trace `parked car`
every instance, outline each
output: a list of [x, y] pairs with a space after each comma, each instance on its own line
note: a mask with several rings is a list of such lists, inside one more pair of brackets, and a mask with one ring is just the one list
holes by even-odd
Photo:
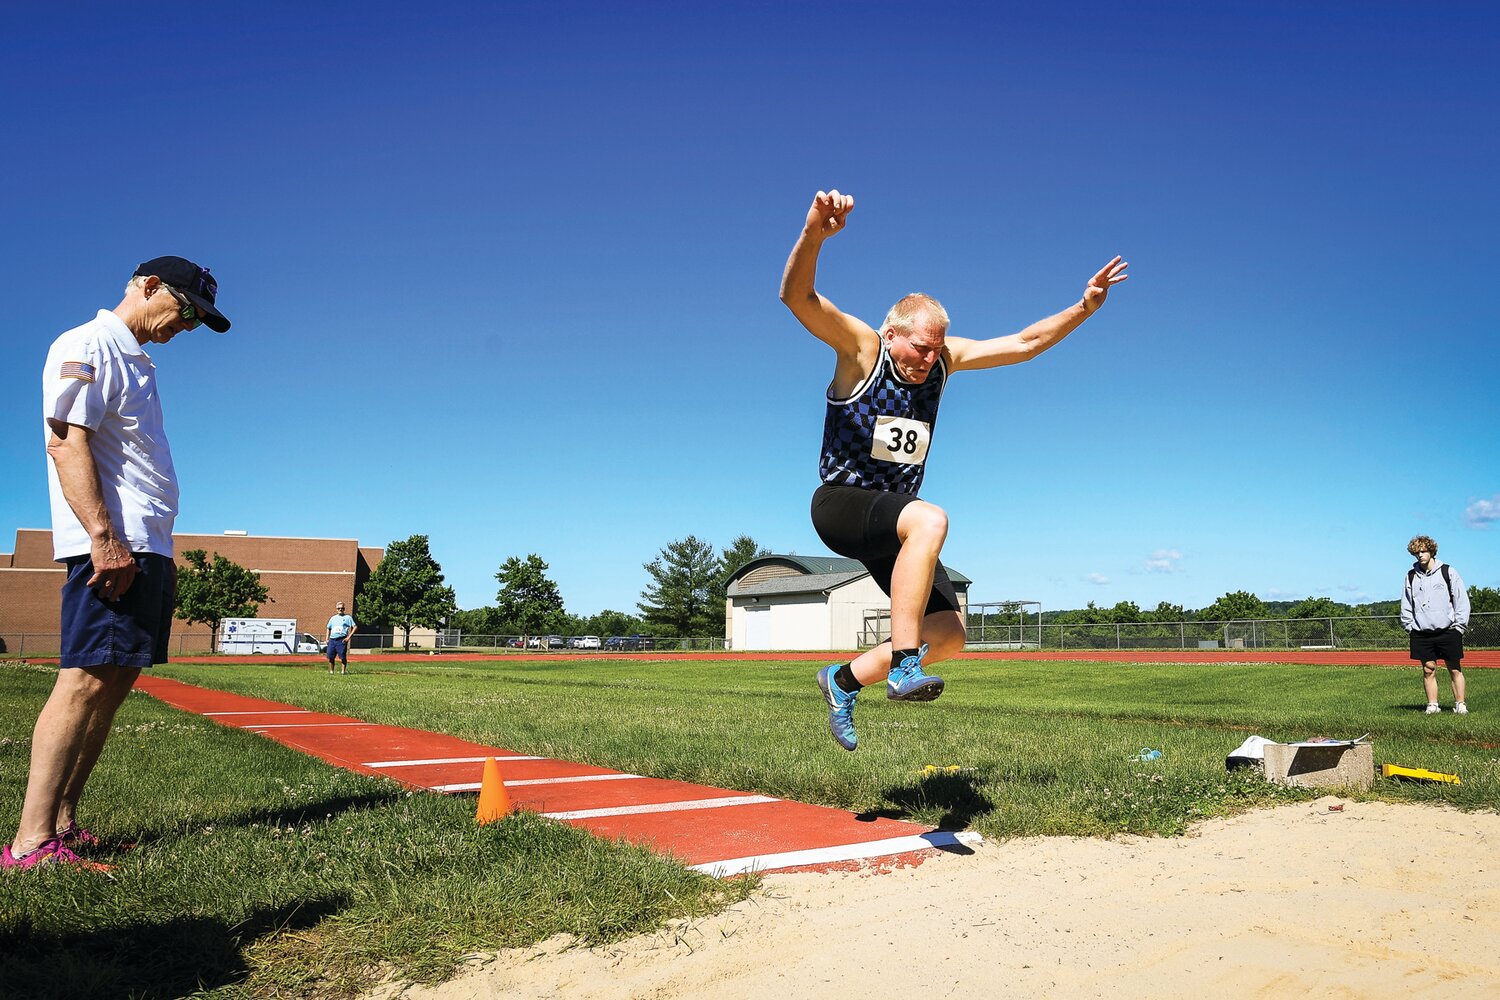
[[581, 636], [575, 638], [576, 648], [585, 649], [601, 649], [601, 639], [597, 636]]
[[650, 637], [638, 635], [608, 637], [603, 648], [621, 650], [649, 650], [655, 648], [654, 640]]
[[566, 648], [566, 639], [560, 635], [549, 635], [544, 638], [548, 649], [561, 649]]

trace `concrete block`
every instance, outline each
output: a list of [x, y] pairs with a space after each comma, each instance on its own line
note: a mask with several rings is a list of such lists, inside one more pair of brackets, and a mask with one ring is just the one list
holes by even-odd
[[1269, 743], [1264, 746], [1264, 771], [1267, 779], [1278, 783], [1303, 787], [1343, 787], [1357, 789], [1370, 789], [1374, 778], [1373, 744], [1366, 742], [1352, 745], [1308, 746]]

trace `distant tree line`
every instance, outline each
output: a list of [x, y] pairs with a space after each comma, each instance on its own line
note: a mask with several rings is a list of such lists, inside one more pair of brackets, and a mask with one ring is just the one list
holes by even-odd
[[469, 635], [535, 636], [553, 634], [565, 635], [702, 637], [722, 635], [727, 585], [732, 574], [751, 560], [769, 553], [748, 536], [738, 536], [721, 550], [694, 535], [668, 542], [644, 567], [650, 579], [640, 596], [635, 613], [608, 609], [589, 616], [569, 613], [557, 584], [548, 577], [549, 565], [536, 553], [506, 558], [495, 577], [499, 585], [494, 605], [455, 611], [448, 614], [447, 625]]
[[[1100, 607], [1091, 601], [1083, 609], [1044, 611], [1040, 617], [1041, 625], [1092, 625], [1197, 622], [1220, 622], [1240, 620], [1342, 618], [1399, 615], [1400, 599], [1351, 605], [1323, 597], [1310, 597], [1297, 601], [1263, 601], [1254, 594], [1242, 590], [1226, 593], [1204, 608], [1192, 610], [1167, 602], [1161, 602], [1153, 609], [1142, 609], [1133, 601], [1121, 601], [1110, 607]], [[1500, 588], [1470, 586], [1467, 590], [1473, 612], [1500, 612]], [[1017, 610], [985, 615], [986, 623], [1001, 625], [1021, 623], [1021, 612]], [[1036, 616], [1027, 616], [1026, 625], [1037, 624]], [[977, 625], [979, 615], [970, 615]]]

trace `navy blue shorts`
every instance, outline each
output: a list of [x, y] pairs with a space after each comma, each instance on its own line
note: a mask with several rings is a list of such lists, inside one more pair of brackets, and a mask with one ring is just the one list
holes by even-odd
[[326, 648], [326, 655], [329, 663], [332, 664], [336, 657], [347, 663], [348, 652], [347, 641], [345, 638], [330, 638], [327, 643]]
[[85, 583], [94, 573], [90, 556], [71, 557], [64, 560], [68, 577], [61, 591], [61, 668], [105, 666], [144, 668], [166, 662], [175, 607], [176, 567], [171, 558], [153, 553], [134, 554], [138, 572], [128, 590], [119, 600], [107, 600]]

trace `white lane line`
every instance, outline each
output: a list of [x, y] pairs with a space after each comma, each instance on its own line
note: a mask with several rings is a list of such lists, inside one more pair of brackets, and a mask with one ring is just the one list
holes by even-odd
[[[508, 788], [513, 787], [633, 779], [642, 778], [640, 775], [617, 773], [607, 773], [598, 775], [569, 776], [537, 779], [505, 780], [504, 785]], [[479, 790], [482, 786], [481, 781], [431, 786], [433, 791], [451, 792]]]
[[561, 820], [585, 819], [717, 808], [773, 802], [780, 801], [773, 797], [758, 795], [748, 795], [664, 803], [543, 813], [544, 817]]
[[[489, 757], [464, 757], [462, 758], [443, 758], [366, 762], [362, 766], [373, 768], [385, 768], [463, 763], [483, 763]], [[517, 755], [511, 756], [498, 756], [493, 755], [497, 761], [524, 761], [546, 759], [541, 757]]]
[[276, 710], [208, 712], [203, 714], [211, 717], [253, 715], [281, 715], [304, 714], [312, 714], [311, 710], [296, 709], [298, 710]]
[[983, 835], [969, 831], [957, 833], [940, 832], [892, 838], [876, 841], [753, 856], [703, 863], [689, 866], [694, 870], [722, 878], [752, 871], [763, 871], [886, 856], [933, 848], [983, 844]]
[[262, 725], [258, 724], [246, 724], [241, 727], [253, 731], [259, 731], [273, 729], [300, 728], [329, 728], [334, 727], [371, 726], [376, 724], [364, 722], [352, 722], [348, 723], [329, 723], [277, 724]]

